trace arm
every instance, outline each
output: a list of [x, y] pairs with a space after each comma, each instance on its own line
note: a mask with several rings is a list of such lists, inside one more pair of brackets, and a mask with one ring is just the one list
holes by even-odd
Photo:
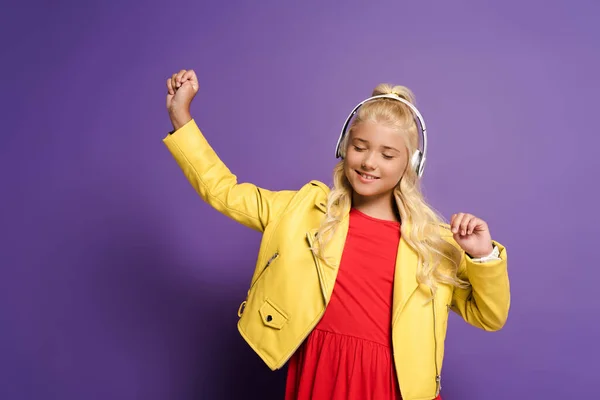
[[454, 288], [450, 307], [468, 323], [479, 328], [489, 331], [496, 331], [503, 327], [507, 319], [510, 306], [510, 290], [507, 269], [507, 256], [505, 247], [491, 239], [491, 235], [487, 223], [471, 214], [460, 213], [453, 215], [450, 226], [454, 240], [461, 251], [461, 260], [457, 273], [459, 278], [470, 283], [468, 288]]
[[237, 178], [220, 159], [204, 137], [194, 120], [190, 120], [174, 132], [162, 140], [171, 153], [189, 181], [201, 198], [218, 211], [244, 225], [261, 232], [265, 229], [269, 222], [278, 216], [287, 205], [295, 193], [294, 191], [283, 191], [275, 192], [263, 189], [249, 183], [238, 183]]
[[499, 250], [499, 259], [493, 259], [482, 263], [474, 261], [471, 257], [464, 253], [458, 271], [458, 277], [471, 283], [468, 289], [455, 288], [452, 296], [451, 309], [463, 318], [469, 324], [487, 331], [497, 331], [503, 327], [507, 319], [510, 306], [510, 288], [507, 270], [507, 257], [506, 250], [500, 243], [492, 242]]
[[190, 105], [199, 88], [197, 77], [193, 70], [182, 70], [167, 79], [167, 89], [166, 104], [174, 131], [166, 137], [163, 141], [196, 191], [207, 203], [220, 212], [245, 225], [261, 232], [288, 204], [296, 192], [290, 191], [271, 192], [248, 183], [238, 183], [236, 176], [232, 174], [208, 143], [192, 118], [190, 112]]

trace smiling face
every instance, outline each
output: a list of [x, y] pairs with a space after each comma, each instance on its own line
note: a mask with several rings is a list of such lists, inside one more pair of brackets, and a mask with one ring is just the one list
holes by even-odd
[[406, 169], [408, 160], [408, 151], [403, 136], [395, 128], [369, 120], [354, 126], [349, 136], [344, 165], [344, 172], [356, 195], [364, 199], [387, 198], [391, 197], [394, 189], [402, 177]]

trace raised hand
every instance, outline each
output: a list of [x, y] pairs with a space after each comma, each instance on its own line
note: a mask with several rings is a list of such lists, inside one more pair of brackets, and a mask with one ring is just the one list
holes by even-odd
[[167, 81], [167, 86], [168, 92], [166, 98], [166, 106], [174, 129], [177, 130], [191, 120], [190, 107], [191, 103], [199, 89], [198, 78], [193, 70], [183, 70], [173, 74]]
[[454, 239], [467, 254], [474, 258], [484, 257], [490, 254], [493, 250], [493, 246], [489, 229], [487, 223], [483, 220], [471, 214], [463, 213], [453, 214], [450, 224]]

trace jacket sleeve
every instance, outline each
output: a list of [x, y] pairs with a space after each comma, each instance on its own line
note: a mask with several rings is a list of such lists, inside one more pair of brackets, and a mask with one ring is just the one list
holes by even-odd
[[193, 119], [185, 125], [163, 139], [163, 141], [190, 183], [203, 200], [218, 211], [238, 222], [257, 231], [263, 232], [266, 226], [284, 210], [296, 192], [287, 190], [275, 192], [263, 189], [249, 183], [238, 183], [237, 178], [220, 159], [216, 153], [209, 144], [195, 122]]
[[458, 271], [458, 277], [471, 283], [468, 289], [454, 288], [451, 304], [451, 309], [462, 317], [465, 321], [474, 326], [489, 331], [496, 331], [501, 329], [507, 320], [510, 306], [510, 288], [507, 270], [507, 256], [505, 247], [494, 241], [500, 251], [499, 260], [494, 260], [483, 263], [477, 263], [471, 260], [469, 256], [463, 253], [462, 259]]

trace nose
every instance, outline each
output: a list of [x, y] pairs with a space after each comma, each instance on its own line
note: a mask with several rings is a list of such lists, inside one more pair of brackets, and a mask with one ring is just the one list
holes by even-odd
[[364, 157], [361, 164], [361, 167], [366, 170], [374, 170], [376, 166], [374, 161], [374, 154], [371, 152], [367, 152]]

